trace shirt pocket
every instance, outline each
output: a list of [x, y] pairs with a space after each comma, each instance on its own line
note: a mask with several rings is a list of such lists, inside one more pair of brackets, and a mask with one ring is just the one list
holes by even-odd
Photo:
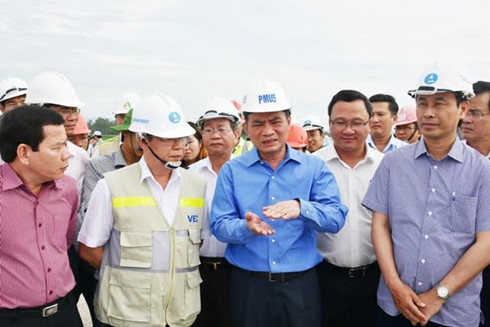
[[152, 263], [152, 231], [121, 231], [120, 236], [121, 253], [120, 264], [121, 267], [150, 268]]
[[477, 198], [465, 196], [453, 195], [451, 199], [451, 212], [450, 216], [449, 223], [450, 230], [454, 232], [465, 233], [475, 233], [475, 226], [477, 207]]
[[151, 274], [127, 271], [112, 270], [111, 277], [109, 283], [108, 306], [107, 313], [108, 317], [126, 321], [129, 326], [129, 322], [138, 323], [149, 323], [151, 319]]

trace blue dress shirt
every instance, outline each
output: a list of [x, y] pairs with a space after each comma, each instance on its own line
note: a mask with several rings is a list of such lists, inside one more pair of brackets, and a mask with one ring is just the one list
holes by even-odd
[[[218, 178], [211, 211], [211, 231], [220, 241], [229, 243], [224, 257], [232, 264], [250, 271], [276, 272], [292, 272], [308, 270], [323, 260], [316, 247], [316, 232], [337, 233], [344, 224], [348, 209], [340, 203], [339, 191], [334, 176], [323, 161], [311, 155], [294, 150], [287, 145], [286, 156], [274, 171], [266, 161], [261, 160], [256, 148], [226, 163], [220, 171]], [[296, 198], [300, 201], [301, 213], [297, 219], [284, 220], [280, 219], [274, 220], [263, 217], [263, 207]], [[255, 213], [274, 228], [275, 234], [268, 236], [255, 235], [248, 227], [244, 215], [249, 211]]]

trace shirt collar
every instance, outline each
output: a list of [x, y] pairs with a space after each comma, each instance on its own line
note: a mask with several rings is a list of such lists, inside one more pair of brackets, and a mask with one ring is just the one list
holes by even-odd
[[[459, 162], [463, 162], [463, 147], [464, 147], [462, 143], [459, 139], [456, 138], [456, 139], [452, 145], [450, 150], [447, 155], [448, 156], [455, 160]], [[428, 153], [423, 136], [422, 136], [420, 140], [416, 142], [415, 149], [415, 157], [416, 159], [425, 153], [430, 157], [430, 153]]]
[[[325, 158], [328, 162], [329, 161], [333, 159], [337, 159], [341, 162], [341, 159], [338, 154], [333, 143], [324, 148]], [[367, 143], [365, 143], [366, 149], [366, 153], [364, 157], [359, 161], [361, 162], [369, 160], [373, 162], [374, 156], [377, 154], [375, 153], [380, 151], [370, 147]]]
[[127, 166], [127, 162], [126, 162], [122, 153], [121, 149], [118, 149], [120, 150], [114, 152], [114, 164], [115, 168], [119, 168]]
[[[151, 172], [143, 156], [142, 156], [138, 163], [140, 166], [141, 170], [141, 174], [140, 183], [141, 183], [146, 179], [150, 179], [154, 181], [154, 182], [158, 184]], [[171, 169], [171, 175], [167, 185], [179, 179], [181, 175], [179, 169]]]
[[[17, 188], [25, 184], [12, 168], [9, 163], [5, 163], [0, 165], [3, 181], [2, 190], [9, 190]], [[47, 187], [51, 187], [53, 186], [61, 190], [62, 186], [60, 180], [55, 180], [53, 181], [45, 182], [42, 186], [43, 188]]]
[[[257, 147], [253, 147], [251, 150], [246, 153], [241, 155], [244, 159], [244, 164], [250, 167], [251, 166], [256, 163], [263, 161], [260, 157], [258, 152]], [[300, 162], [300, 151], [292, 151], [293, 149], [287, 144], [285, 144], [286, 148], [286, 153], [284, 158], [282, 161], [294, 160], [295, 161]]]

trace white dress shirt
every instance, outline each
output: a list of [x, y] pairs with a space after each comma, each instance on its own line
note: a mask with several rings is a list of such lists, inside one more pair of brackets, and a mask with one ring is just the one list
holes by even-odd
[[[114, 219], [112, 211], [112, 201], [110, 191], [107, 182], [102, 178], [96, 185], [92, 193], [82, 227], [77, 240], [89, 247], [98, 247], [104, 245], [109, 240], [114, 223]], [[138, 162], [141, 168], [141, 175], [139, 183], [142, 183], [145, 179], [149, 185], [152, 194], [160, 210], [170, 225], [172, 225], [175, 217], [181, 183], [181, 176], [178, 169], [172, 170], [170, 178], [164, 190], [154, 178], [149, 169], [143, 157]], [[129, 183], [134, 183], [137, 181], [126, 181]]]
[[217, 178], [217, 175], [212, 168], [212, 166], [209, 158], [205, 158], [190, 166], [190, 170], [195, 172], [204, 178], [207, 183], [205, 197], [205, 213], [202, 228], [201, 238], [204, 240], [200, 249], [200, 255], [206, 257], [224, 257], [227, 244], [219, 241], [216, 238], [210, 231], [210, 218], [211, 206], [214, 195]]
[[353, 268], [370, 264], [376, 261], [371, 239], [371, 228], [372, 214], [361, 203], [368, 188], [370, 181], [384, 155], [380, 152], [368, 146], [365, 157], [352, 168], [340, 159], [333, 144], [332, 144], [315, 152], [314, 155], [324, 160], [327, 165], [334, 175], [340, 190], [341, 199], [341, 203], [348, 207], [349, 210], [344, 227], [337, 234], [323, 233], [317, 233], [317, 247], [322, 256], [330, 263], [340, 267]]
[[67, 175], [75, 179], [77, 183], [77, 187], [79, 194], [79, 201], [80, 197], [83, 187], [83, 183], [86, 169], [89, 159], [88, 153], [83, 149], [68, 141], [67, 144], [67, 148], [71, 155], [69, 159], [69, 165], [65, 173]]

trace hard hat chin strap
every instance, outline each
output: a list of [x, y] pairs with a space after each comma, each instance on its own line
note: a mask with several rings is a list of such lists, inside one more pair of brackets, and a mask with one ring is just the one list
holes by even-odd
[[148, 148], [154, 157], [155, 158], [161, 162], [166, 168], [171, 169], [176, 169], [180, 167], [182, 162], [183, 161], [179, 161], [173, 162], [167, 161], [159, 157], [152, 149], [146, 141], [147, 140], [143, 139], [142, 140]]
[[408, 142], [413, 138], [415, 134], [418, 130], [418, 129], [417, 127], [406, 141], [406, 143], [410, 143]]

